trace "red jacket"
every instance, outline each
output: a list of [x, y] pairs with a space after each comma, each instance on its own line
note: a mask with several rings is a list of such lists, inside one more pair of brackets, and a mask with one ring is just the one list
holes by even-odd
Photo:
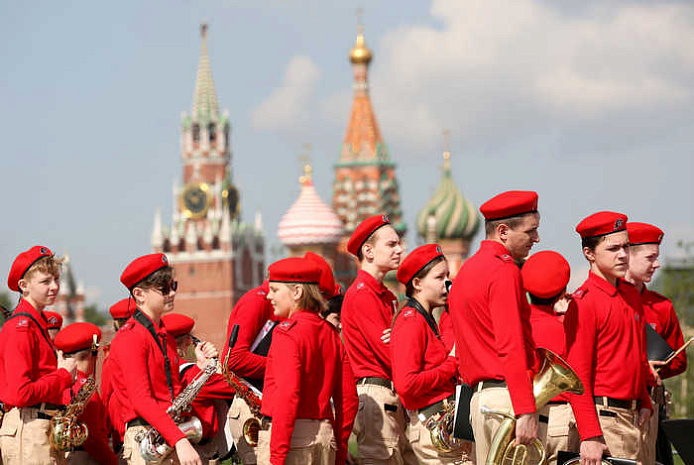
[[446, 308], [442, 313], [439, 320], [439, 328], [441, 339], [447, 351], [450, 352], [455, 344], [455, 334], [453, 329], [453, 325], [448, 308]]
[[392, 380], [392, 372], [389, 346], [381, 340], [383, 331], [391, 327], [394, 313], [397, 308], [397, 299], [386, 287], [367, 272], [360, 270], [355, 280], [346, 292], [343, 302], [341, 312], [342, 334], [353, 372], [357, 379], [365, 377], [379, 377], [388, 380]]
[[17, 316], [5, 322], [0, 333], [0, 400], [6, 404], [6, 409], [13, 406], [26, 407], [44, 403], [61, 404], [62, 392], [73, 384], [72, 375], [65, 369], [57, 369], [57, 358], [54, 346], [48, 335], [47, 324], [42, 312], [38, 312], [27, 300], [21, 299], [13, 314], [27, 313], [33, 317]]
[[239, 324], [239, 330], [237, 340], [229, 358], [229, 369], [237, 375], [242, 377], [262, 380], [265, 372], [266, 357], [252, 353], [250, 349], [257, 336], [269, 320], [275, 320], [273, 313], [273, 307], [267, 299], [268, 285], [267, 281], [260, 286], [249, 291], [241, 297], [232, 310], [228, 323], [227, 332], [227, 338], [222, 354], [225, 355], [228, 349], [228, 340], [234, 325]]
[[[175, 338], [168, 335], [163, 323], [158, 327], [143, 313], [138, 310], [118, 332], [111, 343], [110, 357], [112, 366], [113, 395], [110, 397], [118, 402], [121, 415], [120, 421], [125, 423], [140, 417], [154, 427], [172, 447], [181, 439], [186, 437], [166, 412], [172, 401], [181, 391], [178, 367], [180, 366]], [[159, 341], [164, 341], [163, 345], [170, 363], [171, 388], [168, 383], [165, 368], [165, 359], [162, 351], [146, 327], [136, 319], [138, 315], [153, 326]]]
[[113, 374], [112, 359], [109, 355], [104, 358], [101, 371], [101, 397], [104, 405], [106, 406], [107, 420], [109, 427], [115, 439], [115, 434], [119, 437], [121, 443], [123, 439], [126, 427], [125, 422], [122, 418], [121, 407], [117, 398], [113, 397], [114, 387]]
[[532, 389], [532, 378], [536, 363], [534, 347], [529, 321], [530, 310], [523, 290], [520, 271], [505, 247], [494, 241], [484, 240], [476, 254], [465, 262], [455, 278], [449, 298], [449, 307], [456, 337], [456, 353], [460, 361], [460, 372], [464, 380], [473, 387], [481, 381], [493, 379], [506, 380], [515, 415], [535, 412], [535, 401]]
[[[210, 438], [214, 437], [217, 433], [219, 429], [219, 420], [214, 401], [219, 399], [231, 401], [234, 395], [234, 391], [221, 374], [213, 374], [198, 393], [193, 402], [192, 407], [195, 415], [200, 419], [203, 426], [203, 437]], [[182, 375], [181, 380], [184, 387], [190, 384], [196, 376], [201, 373], [201, 369], [195, 364], [186, 365], [182, 363], [181, 368]]]
[[642, 408], [652, 408], [645, 381], [649, 372], [645, 354], [645, 339], [640, 296], [632, 285], [620, 279], [615, 287], [602, 278], [591, 272], [584, 285], [575, 292], [573, 297], [578, 307], [575, 321], [567, 321], [570, 332], [575, 332], [575, 341], [568, 349], [568, 362], [583, 382], [584, 394], [580, 396], [570, 395], [572, 406], [582, 440], [602, 435], [593, 397], [602, 396], [624, 400], [640, 400]]
[[[89, 455], [101, 464], [107, 465], [114, 464], [118, 464], [118, 458], [111, 449], [109, 445], [109, 430], [107, 426], [106, 411], [99, 393], [95, 391], [86, 404], [82, 413], [77, 419], [85, 423], [88, 429], [88, 437], [82, 446]], [[87, 380], [88, 376], [78, 370], [77, 380], [71, 388], [64, 391], [63, 396], [63, 403], [68, 404]]]
[[[457, 371], [457, 363], [455, 357], [448, 356], [448, 351], [439, 337], [432, 329], [424, 316], [413, 307], [405, 306], [396, 317], [392, 330], [390, 343], [393, 369], [393, 381], [395, 389], [403, 405], [410, 410], [419, 410], [455, 394]], [[430, 320], [435, 328], [436, 323], [432, 315]]]
[[[673, 350], [676, 350], [684, 344], [683, 336], [677, 316], [673, 305], [670, 300], [656, 292], [649, 290], [644, 287], [641, 297], [645, 315], [646, 323], [651, 325], [656, 332], [668, 343]], [[686, 351], [682, 351], [670, 364], [660, 369], [659, 376], [663, 379], [669, 378], [684, 372], [687, 367], [687, 362]]]
[[337, 463], [346, 463], [347, 445], [357, 411], [358, 401], [353, 375], [339, 335], [335, 329], [318, 315], [307, 311], [298, 311], [287, 320], [279, 324], [273, 335], [273, 339], [268, 356], [261, 413], [272, 418], [271, 451], [270, 461], [274, 465], [284, 465], [290, 445], [296, 419], [331, 420], [337, 444]]

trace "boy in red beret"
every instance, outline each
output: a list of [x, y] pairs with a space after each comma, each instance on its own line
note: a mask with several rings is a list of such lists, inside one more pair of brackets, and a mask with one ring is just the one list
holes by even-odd
[[21, 299], [12, 316], [5, 323], [0, 334], [0, 401], [4, 406], [5, 413], [0, 431], [0, 446], [3, 463], [7, 465], [28, 463], [37, 464], [48, 464], [63, 463], [63, 454], [51, 448], [47, 440], [51, 417], [64, 408], [62, 404], [62, 392], [73, 384], [76, 375], [75, 360], [64, 357], [56, 348], [48, 333], [48, 325], [43, 312], [46, 307], [53, 304], [59, 292], [59, 278], [61, 259], [55, 257], [48, 247], [35, 246], [17, 256], [12, 265], [8, 279], [8, 288], [21, 294]]
[[347, 250], [358, 258], [360, 268], [355, 280], [346, 292], [342, 306], [342, 333], [346, 350], [356, 379], [357, 389], [363, 408], [358, 411], [354, 427], [358, 445], [358, 458], [366, 463], [399, 464], [416, 464], [417, 460], [406, 437], [407, 417], [405, 410], [393, 387], [391, 355], [389, 344], [389, 335], [394, 313], [397, 308], [397, 297], [382, 283], [386, 274], [398, 268], [403, 251], [399, 237], [386, 215], [376, 215], [361, 222], [355, 229], [347, 244]]
[[[627, 228], [630, 243], [629, 252], [629, 268], [626, 275], [626, 280], [633, 284], [640, 293], [644, 311], [645, 321], [675, 350], [684, 344], [684, 339], [672, 301], [654, 291], [647, 288], [646, 283], [651, 282], [653, 274], [660, 266], [659, 259], [660, 247], [664, 234], [660, 228], [647, 223], [629, 222]], [[653, 463], [656, 459], [663, 464], [672, 463], [671, 447], [667, 439], [659, 429], [659, 421], [665, 418], [666, 410], [665, 405], [663, 380], [683, 373], [687, 366], [686, 352], [683, 351], [667, 365], [660, 361], [650, 361], [653, 375], [649, 380], [649, 388], [654, 405], [653, 414], [644, 431], [645, 463]], [[658, 446], [656, 451], [656, 441]]]
[[[114, 387], [112, 398], [122, 407], [120, 420], [126, 424], [122, 457], [130, 464], [145, 465], [145, 461], [140, 452], [140, 444], [137, 439], [138, 434], [153, 428], [159, 433], [168, 446], [174, 449], [166, 460], [177, 460], [184, 465], [201, 465], [203, 461], [185, 434], [166, 412], [181, 391], [179, 372], [177, 368], [180, 364], [175, 338], [170, 335], [161, 319], [164, 314], [173, 311], [177, 283], [173, 277], [173, 270], [164, 254], [156, 253], [137, 258], [127, 266], [121, 276], [121, 281], [130, 292], [138, 308], [125, 325], [119, 330], [111, 344], [110, 356], [113, 371], [112, 380]], [[210, 358], [216, 354], [205, 354]]]
[[583, 382], [584, 394], [579, 396], [570, 395], [581, 441], [580, 448], [582, 463], [599, 465], [604, 452], [616, 457], [641, 461], [641, 443], [639, 427], [647, 421], [652, 409], [646, 386], [646, 380], [650, 370], [646, 359], [643, 311], [640, 297], [635, 287], [623, 279], [629, 267], [629, 243], [626, 214], [604, 211], [588, 216], [575, 227], [582, 240], [583, 253], [590, 265], [589, 277], [572, 296], [577, 305], [574, 343], [569, 346], [568, 361]]
[[[58, 333], [55, 339], [55, 346], [67, 356], [75, 360], [77, 371], [77, 379], [74, 385], [63, 393], [63, 403], [69, 404], [89, 378], [94, 378], [99, 343], [101, 339], [101, 331], [95, 324], [84, 322], [78, 322], [67, 326]], [[88, 433], [86, 441], [75, 450], [68, 452], [67, 457], [68, 464], [83, 465], [114, 465], [118, 464], [118, 458], [109, 445], [109, 432], [106, 419], [106, 410], [99, 393], [95, 390], [86, 403], [83, 410], [77, 419], [86, 425]]]
[[540, 219], [537, 193], [530, 191], [508, 191], [494, 197], [483, 204], [480, 209], [485, 219], [486, 240], [482, 241], [479, 250], [463, 264], [452, 285], [449, 301], [449, 309], [456, 337], [456, 352], [460, 364], [459, 371], [465, 382], [474, 388], [470, 407], [472, 428], [474, 433], [477, 463], [485, 463], [492, 440], [503, 419], [496, 415], [484, 415], [479, 408], [485, 406], [495, 411], [514, 412], [517, 419], [515, 430], [516, 441], [526, 445], [538, 436], [538, 421], [532, 387], [532, 373], [537, 364], [529, 321], [530, 310], [523, 289], [520, 271], [516, 263], [523, 260], [539, 240], [538, 230]]
[[44, 317], [46, 318], [48, 331], [50, 337], [54, 340], [57, 333], [61, 330], [63, 323], [63, 317], [58, 313], [50, 311], [44, 311]]

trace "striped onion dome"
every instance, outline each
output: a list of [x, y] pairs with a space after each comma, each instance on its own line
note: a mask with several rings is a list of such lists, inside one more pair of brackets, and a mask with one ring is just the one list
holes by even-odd
[[450, 165], [450, 153], [445, 151], [443, 174], [441, 181], [435, 194], [420, 212], [417, 219], [417, 229], [420, 236], [427, 238], [429, 227], [429, 219], [433, 214], [437, 239], [471, 239], [479, 230], [480, 218], [474, 205], [464, 197], [452, 179]]
[[281, 219], [278, 229], [278, 237], [286, 247], [315, 244], [337, 244], [340, 240], [344, 231], [342, 222], [329, 206], [319, 197], [312, 182], [310, 165], [305, 170], [305, 175], [301, 177], [301, 191], [298, 198]]

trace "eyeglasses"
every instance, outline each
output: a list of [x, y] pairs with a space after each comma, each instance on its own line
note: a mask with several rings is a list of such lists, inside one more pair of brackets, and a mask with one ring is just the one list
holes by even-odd
[[178, 282], [174, 280], [170, 281], [170, 282], [158, 287], [152, 287], [153, 290], [155, 290], [165, 296], [170, 294], [171, 291], [176, 291], [178, 286]]

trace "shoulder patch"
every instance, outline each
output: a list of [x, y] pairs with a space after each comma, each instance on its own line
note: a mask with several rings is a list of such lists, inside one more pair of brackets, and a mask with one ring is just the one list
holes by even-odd
[[257, 295], [266, 296], [267, 294], [266, 292], [262, 290], [258, 290], [257, 293]]
[[119, 333], [122, 330], [129, 330], [133, 328], [134, 326], [133, 322], [129, 321], [128, 321], [119, 329]]
[[407, 309], [403, 314], [403, 318], [407, 318], [412, 317], [415, 315], [415, 311], [411, 309]]
[[583, 288], [581, 288], [577, 290], [572, 294], [572, 298], [575, 299], [579, 300], [583, 298], [587, 293], [587, 289]]
[[509, 263], [514, 263], [513, 257], [512, 257], [508, 254], [504, 254], [500, 255], [496, 255], [503, 261]]
[[291, 328], [296, 324], [296, 321], [285, 320], [278, 325], [278, 329], [283, 329], [281, 330], [287, 331]]
[[29, 319], [25, 317], [22, 317], [18, 319], [16, 326], [16, 328], [23, 331], [27, 331], [29, 327]]
[[360, 282], [356, 284], [356, 289], [358, 289], [359, 290], [364, 288], [364, 283], [362, 282]]

